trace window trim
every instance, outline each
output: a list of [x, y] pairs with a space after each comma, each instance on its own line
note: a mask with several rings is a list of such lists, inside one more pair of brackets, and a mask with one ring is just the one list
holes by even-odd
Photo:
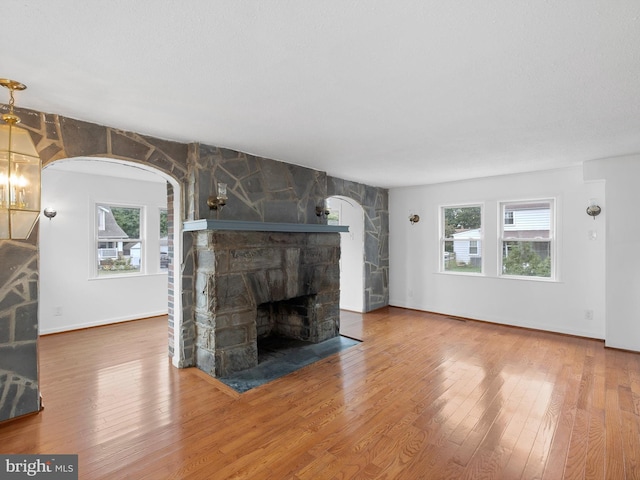
[[[512, 280], [524, 280], [548, 282], [559, 282], [558, 267], [558, 238], [557, 233], [558, 229], [557, 214], [559, 202], [557, 198], [551, 197], [545, 197], [543, 198], [534, 198], [503, 201], [497, 201], [498, 218], [503, 219], [498, 222], [497, 245], [497, 277]], [[515, 241], [534, 243], [549, 243], [550, 266], [551, 270], [549, 277], [507, 274], [503, 272], [504, 267], [503, 262], [504, 261], [503, 254], [505, 242], [513, 242]], [[548, 203], [550, 208], [549, 223], [549, 238], [543, 238], [523, 239], [505, 236], [505, 226], [510, 226], [515, 225], [515, 217], [512, 224], [505, 224], [505, 207], [508, 205], [518, 205], [537, 204]]]

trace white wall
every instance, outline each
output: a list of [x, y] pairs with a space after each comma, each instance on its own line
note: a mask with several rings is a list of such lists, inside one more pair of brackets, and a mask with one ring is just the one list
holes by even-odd
[[638, 212], [640, 173], [640, 155], [590, 161], [585, 163], [585, 178], [597, 180], [602, 179], [606, 180], [606, 206], [602, 205], [603, 213], [607, 213], [606, 278], [606, 345], [612, 347], [640, 351], [640, 219]]
[[349, 231], [341, 233], [340, 284], [340, 308], [357, 312], [364, 312], [364, 209], [352, 199], [338, 196], [328, 198], [328, 204], [332, 210], [339, 210], [339, 224], [349, 226]]
[[[157, 269], [154, 274], [121, 278], [92, 278], [93, 247], [93, 203], [99, 202], [148, 206], [146, 219], [148, 232], [154, 235], [159, 231], [159, 208], [166, 208], [166, 184], [99, 175], [59, 171], [53, 168], [44, 168], [42, 174], [42, 208], [53, 205], [59, 213], [51, 220], [41, 216], [40, 223], [40, 333], [44, 334], [153, 316], [167, 313], [168, 296], [167, 289], [167, 274]], [[149, 263], [155, 267], [159, 261], [154, 248]], [[158, 244], [158, 236], [147, 238], [150, 246]]]
[[[392, 305], [500, 323], [598, 338], [605, 337], [605, 232], [606, 208], [595, 221], [585, 213], [590, 198], [604, 198], [604, 182], [584, 182], [582, 167], [406, 188], [390, 189], [390, 301]], [[556, 198], [557, 232], [558, 282], [502, 278], [497, 276], [499, 260], [497, 243], [498, 237], [499, 201]], [[479, 276], [439, 273], [439, 208], [445, 204], [482, 203], [484, 210], [484, 233], [483, 250], [485, 275]], [[411, 226], [407, 216], [413, 213], [420, 214], [420, 222]], [[587, 311], [593, 311], [593, 318], [588, 318]]]

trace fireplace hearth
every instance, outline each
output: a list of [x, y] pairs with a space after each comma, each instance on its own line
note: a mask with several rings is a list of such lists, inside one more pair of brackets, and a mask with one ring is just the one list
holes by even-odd
[[[340, 233], [347, 227], [319, 225], [307, 225], [308, 231], [300, 231], [306, 226], [295, 224], [259, 224], [249, 225], [245, 222], [237, 222], [241, 229], [227, 229], [236, 226], [233, 222], [218, 222], [209, 220], [198, 229], [192, 226], [195, 264], [196, 320], [196, 366], [212, 376], [223, 377], [258, 366], [258, 340], [281, 337], [316, 344], [339, 335], [339, 280]], [[259, 229], [275, 229], [275, 231], [263, 231]]]
[[319, 343], [314, 343], [274, 336], [270, 336], [260, 342], [258, 347], [259, 361], [257, 366], [249, 369], [237, 372], [226, 377], [219, 377], [220, 381], [242, 394], [251, 389], [272, 381], [296, 371], [310, 364], [314, 363], [358, 344], [358, 340], [340, 336], [329, 339]]

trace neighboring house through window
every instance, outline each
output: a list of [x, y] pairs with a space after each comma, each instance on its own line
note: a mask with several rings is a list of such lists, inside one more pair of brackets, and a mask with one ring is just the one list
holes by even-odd
[[160, 266], [161, 271], [165, 271], [168, 270], [170, 261], [168, 246], [168, 229], [167, 224], [168, 216], [167, 218], [168, 212], [166, 208], [161, 208], [159, 215], [160, 219], [159, 223], [160, 227], [159, 234]]
[[511, 209], [511, 211], [505, 211], [504, 214], [504, 225], [513, 225], [514, 223], [514, 213]]
[[554, 278], [554, 204], [553, 200], [508, 202], [500, 204], [504, 220], [501, 231], [501, 275], [549, 278]]
[[441, 213], [442, 220], [441, 225], [441, 271], [445, 272], [468, 273], [482, 273], [482, 207], [478, 204], [468, 206], [447, 206], [442, 208]]
[[101, 277], [109, 275], [138, 273], [142, 272], [143, 243], [140, 235], [141, 229], [141, 207], [123, 207], [104, 204], [96, 204], [96, 239], [97, 276]]
[[478, 255], [479, 248], [478, 247], [478, 241], [476, 240], [470, 240], [469, 243], [469, 255]]

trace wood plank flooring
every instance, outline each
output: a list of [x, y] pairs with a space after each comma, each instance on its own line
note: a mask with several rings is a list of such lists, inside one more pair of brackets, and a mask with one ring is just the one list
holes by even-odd
[[195, 369], [176, 370], [166, 357], [167, 327], [163, 317], [42, 337], [40, 341], [41, 386], [45, 408], [40, 414], [0, 424], [0, 453], [79, 453], [80, 479], [410, 479], [640, 479], [640, 354], [604, 348], [600, 341], [506, 327], [395, 308], [386, 308], [366, 315], [342, 312], [342, 334], [364, 340], [361, 344], [241, 395]]

